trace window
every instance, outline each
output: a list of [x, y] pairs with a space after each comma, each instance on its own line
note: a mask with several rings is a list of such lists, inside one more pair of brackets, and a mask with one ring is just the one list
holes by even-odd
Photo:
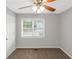
[[22, 27], [21, 26], [22, 32], [21, 31], [22, 37], [44, 37], [44, 31], [45, 27], [44, 29], [45, 25], [44, 27], [45, 23], [43, 18], [39, 19], [39, 18], [34, 19], [36, 18], [32, 19], [30, 18], [28, 19], [22, 19], [21, 23]]

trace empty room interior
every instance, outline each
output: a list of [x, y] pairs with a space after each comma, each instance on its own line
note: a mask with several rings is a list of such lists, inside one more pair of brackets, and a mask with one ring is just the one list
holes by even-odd
[[6, 0], [6, 34], [7, 32], [6, 37], [6, 59], [72, 59], [72, 1], [70, 0]]

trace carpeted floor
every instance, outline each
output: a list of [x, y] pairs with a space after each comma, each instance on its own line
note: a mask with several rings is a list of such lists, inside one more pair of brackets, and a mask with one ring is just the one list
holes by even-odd
[[6, 59], [72, 59], [70, 58], [64, 53], [59, 49], [58, 48], [52, 49], [53, 48], [47, 49], [49, 48], [45, 49], [17, 49]]

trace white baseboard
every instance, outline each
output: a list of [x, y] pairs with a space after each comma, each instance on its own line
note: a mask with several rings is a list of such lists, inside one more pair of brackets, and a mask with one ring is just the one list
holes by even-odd
[[62, 48], [60, 48], [63, 52], [67, 54], [71, 59], [73, 57], [66, 51]]
[[23, 47], [19, 46], [21, 47], [15, 47], [18, 48], [60, 48], [57, 46], [42, 46], [38, 47], [34, 46], [30, 47], [32, 46], [28, 47]]

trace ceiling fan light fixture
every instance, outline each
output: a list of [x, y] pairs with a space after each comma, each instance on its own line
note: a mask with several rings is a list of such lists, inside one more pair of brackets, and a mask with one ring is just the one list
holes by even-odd
[[32, 8], [35, 14], [35, 11], [37, 13], [41, 13], [41, 10], [39, 9], [35, 6]]
[[38, 14], [42, 12], [41, 11], [40, 9], [35, 12], [38, 13]]
[[42, 5], [40, 8], [41, 11], [44, 11], [45, 9]]
[[35, 6], [32, 8], [34, 12], [39, 13], [43, 12], [45, 8], [42, 6], [40, 6], [39, 10], [37, 6]]

